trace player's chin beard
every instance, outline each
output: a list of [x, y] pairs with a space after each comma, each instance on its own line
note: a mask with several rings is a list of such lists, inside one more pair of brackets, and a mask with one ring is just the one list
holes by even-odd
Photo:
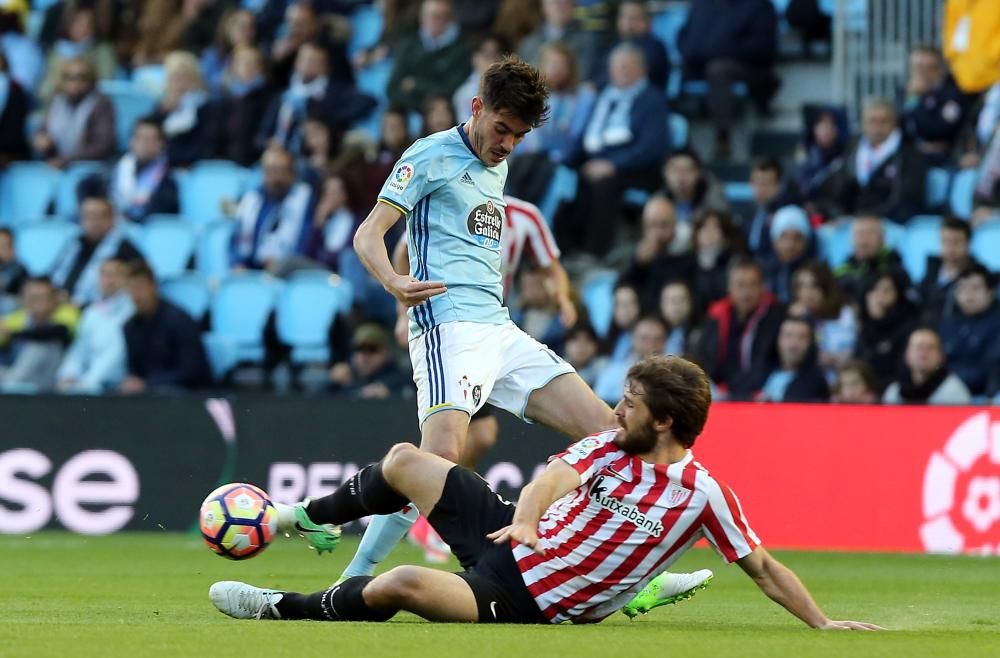
[[617, 436], [615, 441], [619, 448], [626, 453], [632, 455], [642, 454], [651, 452], [655, 448], [657, 441], [657, 436], [655, 431], [651, 425], [642, 424], [631, 429], [622, 429]]

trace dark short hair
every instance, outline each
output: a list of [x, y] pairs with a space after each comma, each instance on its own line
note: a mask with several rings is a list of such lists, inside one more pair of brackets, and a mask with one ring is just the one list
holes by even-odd
[[991, 290], [995, 289], [996, 285], [996, 277], [986, 267], [979, 263], [974, 262], [966, 267], [958, 276], [959, 281], [977, 276], [982, 278], [987, 288]]
[[873, 368], [866, 361], [855, 359], [847, 362], [837, 369], [837, 388], [840, 388], [842, 378], [844, 373], [849, 372], [856, 372], [867, 388], [880, 396], [882, 392], [882, 386]]
[[702, 432], [707, 419], [712, 397], [709, 381], [704, 371], [697, 365], [681, 357], [666, 355], [655, 355], [643, 359], [630, 368], [627, 375], [627, 381], [639, 383], [644, 389], [643, 399], [654, 419], [661, 421], [672, 419], [671, 433], [684, 447], [691, 447]]
[[780, 180], [783, 175], [783, 168], [780, 162], [777, 158], [770, 156], [761, 156], [754, 159], [751, 166], [751, 171], [773, 171]]
[[584, 335], [589, 339], [596, 343], [600, 341], [595, 330], [590, 322], [586, 319], [581, 319], [566, 332], [565, 340], [568, 341], [578, 335]]
[[129, 267], [128, 277], [131, 279], [144, 279], [155, 284], [156, 282], [156, 277], [154, 272], [146, 261], [140, 259], [132, 261]]
[[549, 111], [548, 97], [549, 91], [538, 69], [522, 61], [516, 55], [508, 55], [491, 65], [482, 76], [480, 84], [479, 95], [487, 109], [494, 111], [508, 111], [532, 127], [539, 127], [548, 119]]
[[687, 146], [675, 149], [667, 155], [663, 162], [664, 166], [672, 160], [674, 159], [683, 157], [691, 159], [700, 171], [703, 167], [702, 160], [698, 153], [690, 146]]
[[136, 133], [139, 127], [145, 126], [154, 128], [158, 133], [161, 139], [165, 138], [162, 125], [158, 118], [154, 115], [138, 118], [132, 129], [132, 134]]
[[736, 270], [754, 270], [758, 275], [762, 282], [765, 278], [763, 268], [759, 262], [747, 255], [741, 255], [732, 257], [727, 272], [727, 280]]
[[944, 217], [941, 226], [942, 230], [949, 230], [962, 233], [965, 237], [967, 241], [971, 241], [972, 233], [972, 229], [969, 223], [955, 216], [948, 215]]

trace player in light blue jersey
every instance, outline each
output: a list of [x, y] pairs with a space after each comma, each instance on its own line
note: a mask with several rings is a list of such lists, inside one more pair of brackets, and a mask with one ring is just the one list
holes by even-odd
[[[354, 249], [369, 271], [402, 304], [409, 308], [409, 350], [416, 386], [422, 449], [457, 463], [465, 445], [471, 416], [488, 402], [527, 421], [545, 424], [575, 440], [618, 426], [611, 408], [599, 399], [568, 363], [512, 323], [503, 302], [500, 247], [504, 221], [503, 190], [507, 172], [506, 158], [529, 131], [546, 120], [548, 91], [536, 69], [514, 58], [505, 58], [491, 66], [482, 76], [479, 93], [472, 101], [470, 119], [462, 125], [416, 141], [403, 155], [383, 187], [377, 204], [355, 234]], [[417, 516], [416, 508], [393, 515], [375, 517], [343, 577], [368, 576], [404, 535]], [[279, 506], [282, 530], [303, 534], [318, 550], [333, 548], [324, 526], [330, 521], [327, 497], [290, 507]], [[386, 249], [384, 235], [405, 215], [410, 273], [396, 272]]]

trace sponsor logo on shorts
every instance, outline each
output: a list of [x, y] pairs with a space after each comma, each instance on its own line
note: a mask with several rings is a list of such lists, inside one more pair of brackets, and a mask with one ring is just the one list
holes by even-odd
[[467, 219], [467, 226], [470, 233], [479, 244], [490, 249], [499, 249], [504, 220], [503, 219], [502, 209], [495, 205], [491, 199], [473, 208]]
[[482, 389], [481, 385], [475, 385], [472, 389], [472, 396], [474, 404], [478, 406], [481, 399]]
[[665, 529], [659, 520], [650, 518], [641, 512], [635, 507], [615, 498], [607, 493], [606, 476], [598, 476], [594, 481], [589, 493], [593, 500], [602, 507], [615, 514], [619, 515], [640, 529], [654, 537], [659, 538]]

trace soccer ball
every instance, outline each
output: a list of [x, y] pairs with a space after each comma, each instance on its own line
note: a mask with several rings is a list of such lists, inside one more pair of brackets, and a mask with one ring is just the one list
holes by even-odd
[[232, 483], [220, 487], [211, 492], [202, 504], [200, 514], [200, 528], [204, 541], [215, 553], [234, 560], [247, 559], [263, 551], [278, 532], [278, 512], [264, 491], [254, 485], [242, 483]]

